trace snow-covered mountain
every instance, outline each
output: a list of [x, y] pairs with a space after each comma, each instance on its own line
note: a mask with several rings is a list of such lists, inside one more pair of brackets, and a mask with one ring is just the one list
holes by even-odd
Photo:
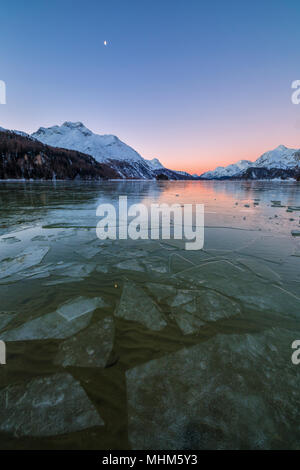
[[60, 126], [56, 125], [48, 128], [40, 127], [37, 132], [33, 133], [31, 136], [48, 145], [55, 147], [70, 149], [74, 149], [93, 156], [99, 162], [104, 162], [110, 159], [133, 161], [139, 161], [143, 160], [140, 154], [113, 135], [101, 135], [95, 134], [87, 128], [80, 122], [66, 122]]
[[155, 170], [165, 168], [157, 158], [153, 158], [152, 160], [146, 160], [147, 162], [151, 167], [151, 168]]
[[60, 126], [56, 125], [48, 128], [40, 127], [37, 132], [33, 133], [32, 136], [43, 143], [55, 147], [70, 149], [79, 151], [94, 157], [96, 161], [110, 165], [114, 170], [118, 171], [121, 178], [152, 178], [152, 169], [141, 155], [132, 148], [113, 135], [99, 135], [94, 133], [86, 127], [80, 122], [66, 122]]
[[201, 177], [210, 178], [208, 179], [220, 178], [236, 176], [240, 175], [244, 171], [253, 164], [251, 162], [247, 160], [241, 160], [237, 162], [238, 163], [228, 165], [227, 167], [223, 167], [221, 166], [214, 169], [216, 170], [206, 172], [201, 175]]
[[217, 167], [215, 170], [206, 172], [201, 175], [202, 178], [213, 179], [240, 177], [250, 168], [264, 168], [268, 170], [279, 169], [286, 170], [299, 168], [300, 164], [300, 150], [287, 148], [283, 145], [280, 145], [273, 150], [266, 152], [257, 159], [256, 161], [252, 162], [248, 160], [241, 160], [234, 164], [229, 165], [225, 167]]
[[114, 135], [99, 135], [94, 133], [86, 127], [80, 122], [66, 122], [60, 126], [56, 125], [48, 128], [40, 127], [38, 131], [32, 134], [32, 137], [40, 141], [45, 144], [55, 147], [70, 149], [79, 151], [92, 156], [99, 162], [108, 164], [115, 170], [119, 172], [120, 178], [135, 178], [152, 179], [156, 177], [155, 170], [164, 168], [157, 159], [149, 160], [144, 159], [141, 155]]
[[0, 128], [0, 180], [12, 179], [29, 180], [92, 180], [115, 179], [119, 179], [119, 173], [113, 170], [110, 165], [103, 163], [96, 162], [94, 158], [86, 154], [73, 150], [58, 148], [46, 145], [25, 133], [17, 131], [11, 131]]
[[168, 178], [183, 179], [183, 175], [171, 170], [166, 169], [157, 158], [150, 160], [146, 160], [137, 152], [114, 135], [99, 135], [94, 133], [86, 127], [80, 122], [66, 122], [60, 126], [56, 125], [48, 128], [40, 127], [37, 132], [33, 133], [32, 137], [45, 144], [60, 148], [79, 151], [92, 156], [97, 161], [101, 163], [105, 163], [118, 172], [121, 178], [132, 178], [155, 179], [158, 174], [166, 174]]
[[268, 169], [275, 168], [285, 169], [297, 167], [300, 163], [299, 154], [299, 149], [290, 149], [283, 145], [279, 145], [278, 147], [273, 150], [269, 151], [265, 153], [255, 161], [253, 166], [261, 168], [263, 167]]

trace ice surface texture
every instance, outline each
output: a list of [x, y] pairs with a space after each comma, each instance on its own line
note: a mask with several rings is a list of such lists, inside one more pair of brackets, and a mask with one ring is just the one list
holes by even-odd
[[150, 296], [148, 296], [144, 290], [132, 282], [126, 282], [124, 286], [120, 302], [115, 314], [118, 317], [124, 318], [124, 319], [138, 322], [150, 329], [156, 331], [163, 329], [167, 324], [162, 313], [160, 311]]
[[[295, 336], [294, 332], [273, 329], [264, 333], [240, 335], [219, 335], [205, 342], [149, 362], [126, 372], [127, 385], [129, 428], [129, 439], [133, 449], [235, 449], [248, 448], [253, 449], [278, 447], [289, 434], [290, 446], [299, 442], [300, 432], [298, 428], [300, 399], [299, 394], [300, 378], [289, 357], [291, 343]], [[293, 437], [290, 433], [291, 424], [293, 428]]]
[[114, 327], [113, 320], [111, 317], [107, 317], [95, 323], [75, 336], [65, 341], [60, 345], [58, 353], [55, 359], [55, 363], [63, 365], [64, 367], [68, 366], [85, 367], [97, 367], [104, 368], [106, 365], [113, 346], [114, 334]]
[[11, 258], [5, 259], [0, 263], [0, 281], [14, 275], [21, 274], [27, 269], [32, 267], [38, 265], [49, 251], [49, 247], [44, 247], [40, 248], [34, 247], [30, 247], [32, 248], [25, 249], [20, 255], [15, 258]]
[[104, 423], [82, 387], [71, 375], [64, 373], [59, 373], [52, 376], [37, 378], [26, 384], [11, 385], [0, 391], [0, 432], [12, 433], [16, 436], [48, 436], [62, 434], [79, 431], [91, 427], [104, 425]]
[[96, 308], [106, 306], [101, 298], [96, 298], [90, 299], [82, 297], [78, 297], [60, 306], [56, 311], [34, 319], [18, 327], [1, 334], [1, 339], [5, 341], [23, 341], [27, 340], [56, 339], [62, 339], [73, 335], [88, 325], [91, 319], [93, 312]]

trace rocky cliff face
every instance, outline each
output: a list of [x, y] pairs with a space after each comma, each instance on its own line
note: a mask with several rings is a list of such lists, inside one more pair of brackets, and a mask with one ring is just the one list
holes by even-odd
[[57, 148], [46, 145], [29, 136], [23, 135], [10, 131], [0, 130], [0, 179], [45, 179], [49, 180], [58, 179], [67, 179], [72, 180], [77, 179], [90, 180], [112, 178], [120, 178], [120, 174], [115, 169], [111, 168], [108, 164], [96, 162], [94, 158], [81, 152]]

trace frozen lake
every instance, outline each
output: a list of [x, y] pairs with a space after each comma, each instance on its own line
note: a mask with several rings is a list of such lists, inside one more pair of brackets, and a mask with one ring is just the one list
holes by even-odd
[[[0, 448], [170, 449], [299, 448], [300, 430], [300, 366], [292, 363], [292, 342], [300, 338], [300, 236], [300, 183], [271, 181], [223, 181], [192, 182], [117, 181], [100, 183], [38, 182], [26, 183], [0, 182], [0, 338], [7, 344], [7, 364], [0, 367]], [[96, 207], [101, 203], [118, 204], [118, 195], [126, 195], [129, 203], [205, 204], [205, 237], [203, 251], [186, 251], [182, 240], [99, 240], [96, 235]]]

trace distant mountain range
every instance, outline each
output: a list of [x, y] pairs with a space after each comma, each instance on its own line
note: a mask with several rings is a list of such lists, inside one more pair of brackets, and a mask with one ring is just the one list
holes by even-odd
[[290, 149], [282, 145], [281, 145], [276, 148], [261, 155], [256, 161], [252, 162], [248, 160], [241, 160], [234, 164], [231, 164], [225, 167], [218, 167], [214, 170], [203, 173], [199, 178], [206, 179], [233, 179], [240, 178], [244, 179], [273, 178], [282, 178], [297, 177], [300, 172], [300, 149]]
[[113, 135], [99, 135], [94, 133], [79, 122], [67, 122], [60, 126], [56, 125], [48, 128], [40, 127], [37, 132], [30, 135], [20, 131], [9, 131], [0, 127], [0, 179], [101, 179], [105, 178], [116, 179], [138, 179], [185, 180], [202, 179], [206, 180], [219, 179], [253, 179], [294, 178], [300, 181], [300, 149], [290, 149], [282, 145], [271, 151], [266, 152], [254, 162], [247, 160], [241, 160], [236, 163], [197, 175], [165, 168], [157, 158], [150, 160], [145, 159], [132, 148]]

